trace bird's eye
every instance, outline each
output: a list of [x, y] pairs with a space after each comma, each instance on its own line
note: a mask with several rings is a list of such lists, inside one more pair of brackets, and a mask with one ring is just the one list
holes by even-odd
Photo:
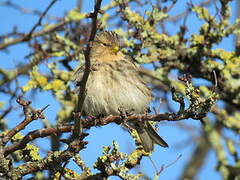
[[105, 46], [107, 46], [109, 44], [103, 43], [101, 43]]

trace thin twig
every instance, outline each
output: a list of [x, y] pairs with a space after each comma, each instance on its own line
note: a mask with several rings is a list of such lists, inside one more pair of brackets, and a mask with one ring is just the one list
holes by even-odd
[[[25, 14], [29, 14], [39, 16], [43, 15], [42, 14], [42, 12], [40, 10], [36, 9], [29, 9], [25, 7], [21, 6], [16, 3], [11, 2], [13, 1], [7, 0], [2, 2], [1, 1], [0, 6], [3, 6], [8, 7], [20, 12], [21, 13]], [[45, 15], [45, 17], [49, 20], [53, 20], [57, 21], [61, 19], [60, 18], [56, 16], [50, 15]]]
[[39, 118], [43, 119], [44, 117], [45, 116], [41, 113], [50, 105], [48, 105], [41, 110], [36, 110], [32, 109], [32, 107], [28, 106], [32, 103], [29, 101], [24, 101], [23, 99], [19, 98], [17, 99], [17, 103], [21, 105], [23, 108], [24, 113], [25, 117], [25, 119], [15, 127], [9, 131], [5, 137], [3, 139], [4, 144], [5, 144], [16, 134], [22, 130], [30, 123], [35, 120]]
[[166, 166], [164, 167], [167, 168], [168, 168], [177, 162], [182, 156], [182, 154], [181, 154], [177, 157], [178, 158]]
[[165, 166], [166, 165], [162, 165], [159, 171], [158, 170], [158, 175], [162, 173], [163, 171], [164, 170], [175, 164], [182, 156], [182, 154], [181, 154], [177, 157], [178, 158], [169, 164]]
[[63, 165], [59, 176], [59, 180], [61, 180], [61, 177], [64, 176], [64, 170], [67, 165], [69, 162], [69, 161], [68, 159], [65, 163], [64, 161], [64, 165]]
[[148, 157], [152, 164], [154, 168], [157, 173], [159, 172], [156, 164], [151, 157], [150, 155], [149, 157]]
[[[175, 23], [180, 19], [190, 12], [191, 12], [190, 8], [188, 7], [186, 10], [174, 16], [170, 17], [169, 17], [164, 21], [169, 21]], [[216, 0], [207, 0], [202, 2], [201, 2], [195, 6], [199, 6], [202, 7], [211, 5], [211, 2]]]
[[36, 29], [40, 24], [41, 26], [41, 23], [44, 17], [50, 9], [55, 3], [57, 0], [52, 0], [52, 1], [44, 11], [39, 18], [38, 22], [36, 23], [25, 38], [28, 40], [31, 38], [32, 34]]
[[49, 103], [48, 105], [47, 105], [39, 111], [41, 112], [41, 113], [47, 109], [50, 105]]

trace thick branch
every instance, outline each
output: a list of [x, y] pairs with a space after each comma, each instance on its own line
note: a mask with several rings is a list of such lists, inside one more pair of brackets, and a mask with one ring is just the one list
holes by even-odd
[[[182, 114], [168, 113], [153, 115], [135, 115], [129, 116], [124, 119], [120, 116], [110, 116], [100, 119], [96, 119], [91, 121], [89, 120], [80, 120], [82, 123], [83, 128], [89, 129], [92, 127], [99, 126], [103, 126], [112, 123], [120, 124], [124, 121], [125, 122], [132, 122], [141, 121], [139, 122], [148, 121], [154, 121], [158, 122], [166, 120], [167, 121], [177, 121], [190, 118], [197, 119], [196, 115], [190, 112], [185, 111]], [[66, 132], [72, 132], [74, 127], [70, 125], [68, 126], [64, 126], [56, 128], [47, 128], [39, 130], [36, 130], [29, 133], [20, 141], [12, 145], [5, 148], [4, 155], [6, 156], [13, 152], [17, 150], [22, 149], [31, 141], [40, 137], [42, 138], [54, 134], [58, 134]]]
[[29, 142], [33, 141], [33, 140], [41, 137], [41, 138], [53, 135], [54, 134], [56, 135], [67, 132], [71, 132], [73, 130], [73, 126], [61, 126], [63, 127], [51, 128], [46, 128], [38, 130], [33, 131], [28, 133], [23, 139], [16, 143], [11, 146], [6, 147], [4, 153], [5, 157], [6, 156], [17, 150], [25, 148], [25, 147]]
[[78, 152], [82, 149], [83, 149], [86, 144], [87, 143], [81, 140], [84, 138], [82, 138], [78, 140], [80, 141], [75, 141], [70, 144], [67, 150], [62, 151], [57, 151], [50, 153], [44, 158], [38, 161], [34, 162], [29, 162], [19, 166], [19, 167], [12, 169], [9, 173], [13, 180], [14, 179], [20, 179], [21, 177], [30, 173], [36, 172], [42, 170], [44, 170], [56, 167], [56, 166], [61, 164], [61, 163], [65, 162], [71, 158]]

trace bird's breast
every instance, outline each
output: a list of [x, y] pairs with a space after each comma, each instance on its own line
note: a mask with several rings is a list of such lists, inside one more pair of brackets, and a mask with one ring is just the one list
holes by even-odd
[[91, 115], [96, 116], [101, 114], [106, 115], [118, 115], [120, 111], [124, 111], [130, 113], [141, 114], [145, 113], [151, 100], [151, 95], [150, 91], [147, 87], [143, 82], [135, 66], [130, 62], [118, 62], [105, 63], [98, 66], [96, 70], [91, 72], [87, 84], [87, 95], [84, 104], [83, 108], [87, 115]]

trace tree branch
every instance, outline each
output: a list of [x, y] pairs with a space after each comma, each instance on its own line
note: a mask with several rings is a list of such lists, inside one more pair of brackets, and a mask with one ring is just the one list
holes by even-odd
[[19, 124], [14, 128], [7, 133], [7, 134], [3, 139], [3, 143], [6, 144], [12, 137], [23, 129], [30, 123], [34, 120], [38, 119], [39, 118], [43, 119], [44, 117], [42, 113], [49, 105], [40, 110], [34, 110], [32, 107], [28, 106], [32, 103], [29, 101], [25, 101], [20, 98], [18, 98], [17, 101], [17, 103], [21, 105], [23, 107], [23, 111], [25, 116], [25, 119]]
[[[111, 115], [104, 118], [97, 119], [91, 120], [93, 121], [81, 119], [82, 124], [83, 128], [89, 129], [92, 127], [100, 126], [104, 126], [110, 123], [113, 123], [120, 124], [124, 121], [125, 122], [134, 122], [153, 121], [157, 122], [164, 121], [178, 121], [190, 118], [197, 119], [201, 119], [203, 115], [197, 115], [190, 111], [186, 110], [183, 113], [179, 114], [172, 113], [168, 113], [153, 115], [134, 115], [128, 116], [124, 120], [122, 116], [111, 116]], [[15, 151], [21, 149], [25, 148], [26, 145], [31, 141], [40, 137], [42, 138], [54, 134], [58, 134], [66, 132], [72, 132], [74, 128], [74, 126], [68, 125], [69, 126], [65, 126], [54, 128], [46, 128], [38, 130], [33, 131], [29, 133], [20, 141], [12, 145], [5, 148], [4, 151], [4, 155], [6, 156]]]
[[91, 43], [94, 41], [95, 35], [97, 31], [97, 17], [100, 10], [100, 8], [102, 0], [97, 0], [95, 4], [94, 11], [91, 15], [92, 19], [92, 25], [91, 32], [88, 43], [86, 49], [84, 53], [85, 57], [85, 68], [81, 84], [80, 90], [78, 96], [78, 102], [76, 112], [78, 113], [75, 113], [75, 127], [73, 136], [77, 137], [81, 132], [82, 131], [82, 127], [80, 119], [81, 114], [83, 106], [84, 101], [86, 96], [86, 85], [88, 77], [90, 73], [90, 69], [91, 65], [90, 59]]
[[64, 162], [65, 162], [71, 158], [78, 152], [85, 147], [86, 143], [87, 142], [81, 141], [84, 137], [82, 137], [81, 136], [80, 141], [76, 141], [73, 143], [71, 143], [67, 149], [63, 151], [57, 151], [49, 153], [46, 157], [38, 161], [34, 162], [28, 162], [16, 168], [10, 169], [12, 170], [8, 173], [12, 179], [20, 179], [22, 176], [42, 170], [48, 169], [52, 167], [55, 167], [59, 165]]
[[50, 9], [56, 2], [58, 0], [52, 0], [52, 1], [44, 11], [39, 18], [38, 22], [36, 23], [25, 38], [26, 38], [26, 40], [32, 39], [31, 38], [32, 34], [36, 29], [40, 24], [41, 26], [41, 23], [44, 17]]
[[[31, 38], [33, 38], [45, 35], [51, 32], [55, 31], [60, 28], [67, 24], [71, 23], [71, 21], [63, 21], [59, 23], [52, 26], [48, 28], [46, 28], [38, 32], [32, 33]], [[29, 39], [25, 38], [29, 35], [27, 34], [26, 34], [21, 37], [11, 40], [8, 41], [2, 44], [0, 44], [0, 49], [4, 49], [12, 45], [14, 45], [18, 43], [27, 41]]]
[[5, 148], [4, 151], [4, 155], [6, 156], [17, 150], [25, 148], [27, 144], [35, 139], [40, 138], [41, 136], [41, 138], [53, 135], [54, 134], [58, 135], [59, 134], [66, 132], [70, 132], [74, 129], [72, 125], [71, 127], [70, 125], [68, 126], [63, 126], [55, 128], [46, 128], [38, 130], [33, 131], [28, 133], [23, 139], [16, 143], [12, 145]]

